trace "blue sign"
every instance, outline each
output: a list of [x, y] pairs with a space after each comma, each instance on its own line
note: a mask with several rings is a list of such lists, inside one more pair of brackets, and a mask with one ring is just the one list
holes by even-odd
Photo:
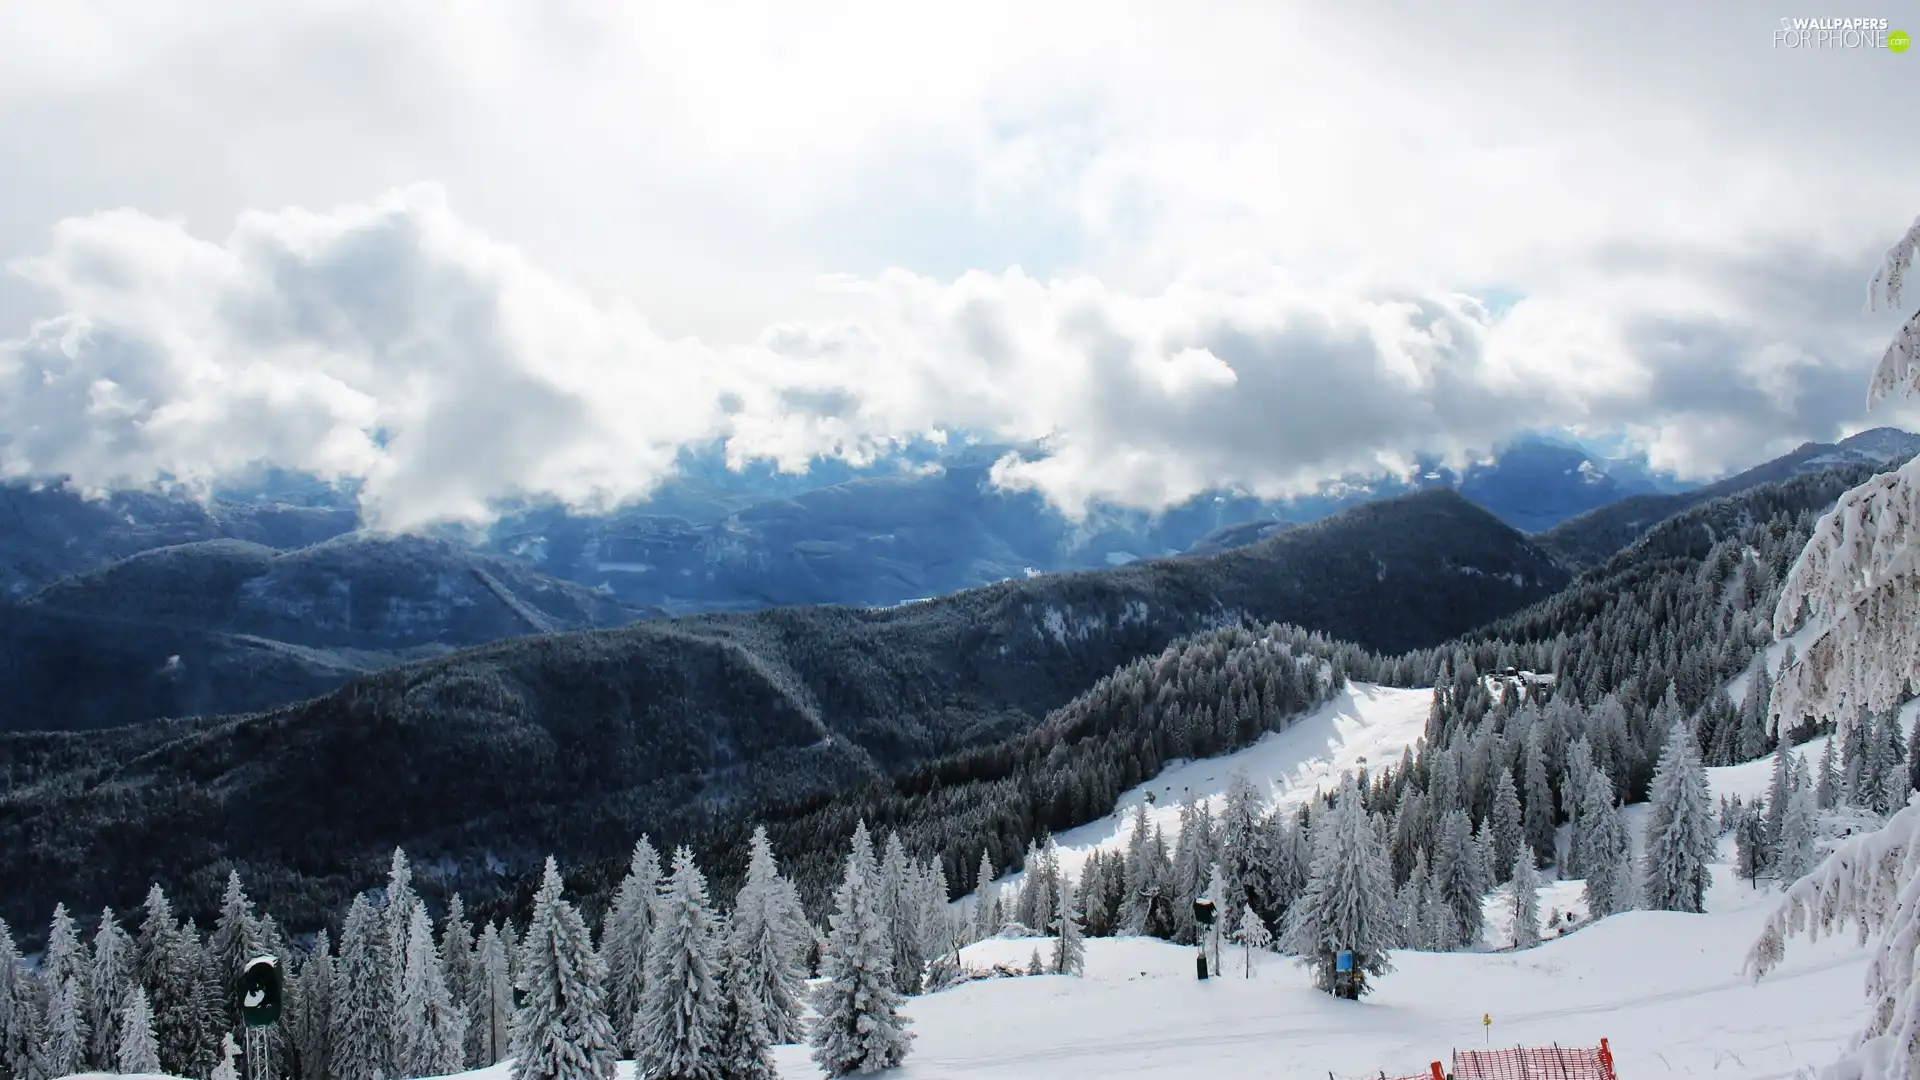
[[1350, 973], [1353, 969], [1353, 959], [1351, 951], [1343, 950], [1336, 955], [1336, 973]]

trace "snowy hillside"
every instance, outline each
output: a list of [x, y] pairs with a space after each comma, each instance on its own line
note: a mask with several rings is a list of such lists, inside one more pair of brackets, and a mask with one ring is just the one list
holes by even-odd
[[[1105, 818], [1056, 835], [1063, 868], [1077, 876], [1089, 853], [1096, 849], [1123, 851], [1136, 807], [1146, 804], [1150, 823], [1163, 829], [1170, 845], [1179, 833], [1179, 803], [1189, 795], [1217, 811], [1231, 775], [1245, 771], [1267, 804], [1297, 805], [1322, 790], [1333, 791], [1343, 773], [1370, 766], [1376, 768], [1397, 763], [1403, 751], [1414, 745], [1424, 732], [1433, 698], [1431, 689], [1402, 689], [1352, 682], [1330, 702], [1281, 731], [1268, 733], [1247, 749], [1223, 756], [1173, 764], [1149, 781], [1120, 795], [1115, 810]], [[1001, 884], [1018, 881], [1024, 876], [1018, 873], [1001, 878]]]
[[[1865, 955], [1849, 936], [1796, 946], [1784, 968], [1756, 986], [1743, 978], [1740, 965], [1779, 893], [1736, 882], [1724, 862], [1716, 868], [1705, 915], [1631, 911], [1523, 953], [1396, 953], [1395, 968], [1362, 1003], [1342, 1001], [1313, 990], [1304, 971], [1286, 958], [1263, 953], [1251, 981], [1241, 976], [1242, 953], [1228, 950], [1228, 977], [1201, 983], [1194, 978], [1194, 950], [1149, 938], [1088, 939], [1086, 978], [1047, 976], [980, 980], [906, 1002], [918, 1040], [898, 1080], [1064, 1080], [1120, 1076], [1159, 1080], [1204, 1076], [1211, 1080], [1311, 1080], [1414, 1075], [1458, 1048], [1611, 1044], [1620, 1077], [1636, 1080], [1674, 1076], [1769, 1080], [1833, 1060], [1859, 1022]], [[1039, 941], [992, 939], [967, 947], [962, 958], [970, 968], [1007, 962], [1023, 968]], [[803, 1045], [775, 1051], [782, 1077], [819, 1077]], [[507, 1080], [505, 1064], [465, 1075], [473, 1080]], [[621, 1063], [618, 1080], [634, 1080], [631, 1063]]]

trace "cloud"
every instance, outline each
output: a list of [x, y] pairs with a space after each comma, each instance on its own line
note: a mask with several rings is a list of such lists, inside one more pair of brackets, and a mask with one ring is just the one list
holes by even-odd
[[1912, 56], [1772, 47], [1779, 12], [1730, 1], [1683, 5], [1627, 0], [1602, 12], [1500, 0], [1466, 9], [1386, 0], [1364, 5], [1198, 3], [1160, 9], [1069, 3], [629, 5], [592, 0], [468, 4], [459, 20], [416, 0], [306, 0], [246, 7], [145, 0], [0, 8], [0, 37], [29, 43], [0, 73], [0, 253], [19, 269], [0, 288], [0, 471], [71, 474], [101, 484], [209, 477], [254, 460], [366, 478], [370, 513], [391, 524], [483, 516], [492, 499], [544, 493], [585, 506], [644, 493], [683, 447], [723, 436], [737, 459], [870, 458], [902, 439], [944, 430], [1046, 442], [1048, 457], [1004, 462], [998, 475], [1074, 507], [1091, 498], [1154, 506], [1216, 484], [1276, 492], [1400, 464], [1417, 452], [1470, 452], [1536, 425], [1633, 436], [1662, 464], [1705, 474], [1859, 426], [1864, 378], [1895, 321], [1861, 314], [1861, 277], [1913, 213]]
[[63, 221], [47, 251], [13, 268], [58, 298], [64, 312], [0, 347], [0, 469], [10, 475], [66, 475], [93, 487], [208, 481], [258, 462], [364, 481], [365, 510], [375, 523], [400, 530], [436, 521], [485, 521], [496, 501], [538, 495], [596, 508], [643, 495], [668, 474], [679, 450], [722, 436], [733, 461], [772, 460], [794, 469], [821, 455], [867, 460], [908, 439], [959, 431], [1010, 441], [1045, 440], [1046, 457], [1003, 460], [995, 476], [1077, 513], [1093, 500], [1152, 509], [1222, 485], [1274, 496], [1306, 490], [1331, 477], [1403, 467], [1419, 452], [1481, 452], [1523, 426], [1636, 427], [1678, 464], [1723, 464], [1715, 453], [1752, 444], [1766, 424], [1842, 407], [1808, 388], [1832, 384], [1823, 341], [1785, 310], [1779, 326], [1750, 326], [1658, 281], [1597, 298], [1598, 317], [1584, 294], [1531, 294], [1498, 318], [1466, 294], [1307, 288], [1273, 265], [1243, 260], [1211, 266], [1152, 294], [1121, 293], [1093, 278], [1042, 280], [1014, 271], [941, 281], [897, 271], [839, 285], [871, 313], [861, 321], [772, 325], [746, 346], [666, 338], [628, 306], [602, 304], [462, 220], [431, 184], [327, 211], [247, 212], [218, 244], [131, 210]]

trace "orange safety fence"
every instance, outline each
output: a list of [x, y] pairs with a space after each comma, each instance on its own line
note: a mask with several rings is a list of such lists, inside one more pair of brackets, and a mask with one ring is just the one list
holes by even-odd
[[1616, 1080], [1611, 1052], [1606, 1039], [1602, 1039], [1598, 1047], [1517, 1048], [1497, 1050], [1455, 1050], [1453, 1057], [1452, 1080]]

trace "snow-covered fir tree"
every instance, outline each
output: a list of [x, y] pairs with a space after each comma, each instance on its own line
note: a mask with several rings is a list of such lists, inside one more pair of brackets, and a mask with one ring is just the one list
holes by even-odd
[[[450, 896], [447, 915], [442, 925], [439, 948], [449, 1000], [465, 1014], [470, 997], [474, 963], [474, 932], [466, 915], [464, 903], [459, 893]], [[466, 1058], [464, 1041], [459, 1058], [464, 1069]]]
[[1584, 806], [1576, 837], [1584, 879], [1583, 892], [1591, 918], [1597, 919], [1631, 909], [1637, 900], [1631, 857], [1631, 841], [1615, 803], [1612, 783], [1603, 771], [1595, 769], [1586, 785]]
[[524, 1005], [513, 1015], [511, 1080], [613, 1080], [616, 1051], [614, 1031], [606, 1014], [603, 987], [604, 972], [583, 918], [562, 895], [562, 883], [555, 859], [547, 857], [525, 937], [520, 944], [519, 986], [524, 990]]
[[93, 938], [86, 978], [87, 1019], [91, 1037], [89, 1062], [98, 1071], [112, 1071], [116, 1067], [119, 1036], [119, 1019], [129, 994], [135, 986], [136, 966], [135, 946], [132, 938], [120, 924], [116, 913], [110, 907], [103, 910]]
[[[962, 946], [954, 912], [950, 903], [950, 884], [940, 860], [936, 859], [920, 869], [919, 878], [920, 931], [928, 959], [928, 971], [923, 989], [930, 991], [944, 987], [959, 968], [959, 950]], [[937, 983], [933, 975], [937, 967], [943, 976]]]
[[1511, 941], [1515, 949], [1529, 949], [1540, 943], [1538, 879], [1530, 852], [1520, 852], [1512, 867], [1510, 883], [1511, 895], [1510, 911], [1512, 924]]
[[[176, 922], [169, 900], [158, 885], [152, 886], [145, 901], [145, 918], [136, 942], [138, 978], [150, 998], [162, 1071], [177, 1076], [203, 1075], [212, 1065], [211, 1057], [218, 1038], [217, 1004], [205, 979], [208, 964], [200, 942], [190, 923]], [[340, 1080], [357, 1080], [352, 1076], [338, 1073]]]
[[983, 849], [976, 873], [973, 912], [973, 940], [982, 940], [998, 934], [1000, 923], [999, 905], [994, 880], [995, 872], [987, 851]]
[[1772, 759], [1770, 779], [1764, 820], [1767, 854], [1767, 861], [1771, 862], [1771, 853], [1781, 834], [1781, 824], [1792, 796], [1795, 767], [1793, 751], [1789, 739], [1779, 739]]
[[761, 999], [761, 986], [747, 954], [741, 950], [742, 940], [728, 933], [726, 940], [724, 966], [720, 982], [719, 1041], [714, 1054], [717, 1069], [711, 1074], [723, 1080], [779, 1080], [771, 1053], [773, 1041], [767, 1025]]
[[445, 981], [441, 960], [424, 903], [416, 900], [410, 922], [396, 1014], [395, 1051], [397, 1074], [401, 1078], [441, 1076], [461, 1071], [465, 1039], [466, 1015], [453, 1001]]
[[899, 1009], [899, 999], [893, 985], [886, 930], [877, 911], [878, 865], [864, 821], [853, 835], [841, 885], [836, 891], [822, 973], [826, 980], [815, 1002], [819, 1016], [810, 1033], [814, 1061], [831, 1077], [879, 1071], [899, 1065], [906, 1057], [914, 1037]]
[[126, 996], [117, 1022], [108, 1026], [116, 1033], [117, 1038], [111, 1071], [123, 1074], [155, 1074], [161, 1071], [150, 1006], [144, 989], [135, 986]]
[[1063, 873], [1057, 878], [1058, 890], [1057, 915], [1055, 921], [1055, 946], [1053, 958], [1053, 970], [1062, 975], [1083, 976], [1085, 968], [1085, 948], [1081, 920], [1074, 891], [1068, 877]]
[[40, 1025], [37, 1068], [42, 1077], [55, 1078], [86, 1071], [90, 1039], [85, 992], [89, 962], [83, 942], [64, 904], [57, 904], [46, 948], [39, 963], [39, 978], [45, 1003]]
[[660, 887], [661, 869], [659, 854], [645, 834], [634, 845], [627, 872], [619, 884], [602, 921], [600, 950], [607, 973], [608, 1014], [615, 1028], [619, 1049], [630, 1056], [634, 1050], [633, 1020], [638, 1011], [646, 980], [646, 957], [654, 923], [653, 904]]
[[1811, 793], [1802, 789], [1789, 795], [1789, 807], [1782, 819], [1781, 832], [1773, 851], [1773, 870], [1783, 889], [1812, 871], [1816, 862], [1816, 843], [1815, 814]]
[[514, 1010], [511, 930], [503, 931], [498, 923], [487, 923], [480, 931], [475, 950], [475, 970], [468, 1003], [469, 1031], [467, 1060], [472, 1067], [479, 1068], [499, 1062], [510, 1053]]
[[1119, 918], [1123, 933], [1130, 935], [1147, 934], [1152, 918], [1153, 901], [1160, 883], [1154, 871], [1146, 806], [1142, 803], [1137, 806], [1125, 853], [1125, 894]]
[[761, 1018], [774, 1044], [798, 1043], [804, 1036], [804, 957], [808, 941], [799, 934], [795, 920], [797, 904], [788, 882], [781, 876], [764, 826], [753, 833], [746, 879], [736, 899], [728, 929], [733, 953], [743, 969], [739, 976], [758, 999]]
[[1238, 926], [1241, 909], [1245, 906], [1248, 889], [1255, 877], [1255, 867], [1262, 859], [1261, 799], [1258, 790], [1244, 770], [1235, 770], [1231, 775], [1223, 798], [1213, 861], [1223, 878], [1221, 891], [1213, 897], [1218, 906], [1217, 920], [1224, 920], [1227, 931]]
[[[1536, 722], [1529, 727], [1524, 748], [1524, 796], [1523, 821], [1527, 839], [1540, 863], [1553, 859], [1557, 825], [1546, 765], [1545, 726]], [[1459, 804], [1455, 799], [1441, 806], [1441, 812]]]
[[1336, 958], [1342, 950], [1350, 950], [1361, 994], [1367, 992], [1367, 979], [1380, 977], [1393, 971], [1389, 949], [1395, 935], [1392, 881], [1385, 852], [1371, 824], [1356, 783], [1350, 774], [1344, 781], [1331, 809], [1321, 814], [1315, 830], [1315, 850], [1310, 883], [1292, 911], [1285, 946], [1313, 970], [1317, 986], [1329, 992], [1336, 990]]
[[659, 893], [655, 910], [656, 922], [648, 947], [645, 990], [634, 1022], [635, 1062], [644, 1075], [662, 1080], [717, 1080], [720, 1076], [722, 943], [708, 899], [706, 881], [689, 849], [680, 846], [673, 854], [671, 874]]
[[86, 1071], [86, 1056], [88, 1041], [83, 1003], [80, 999], [82, 982], [77, 975], [70, 974], [52, 982], [42, 1025], [37, 1066], [38, 1075], [48, 1079], [68, 1076]]
[[0, 1074], [14, 1080], [29, 1076], [34, 1068], [33, 1058], [37, 1040], [37, 1018], [35, 1014], [32, 976], [23, 963], [9, 926], [0, 919]]
[[[1920, 589], [1915, 588], [1914, 548], [1920, 540], [1920, 457], [1851, 489], [1819, 522], [1782, 588], [1774, 616], [1775, 635], [1785, 638], [1806, 622], [1816, 634], [1802, 658], [1778, 681], [1769, 716], [1779, 731], [1805, 717], [1835, 722], [1842, 743], [1859, 731], [1859, 709], [1890, 710], [1900, 705], [1910, 685], [1920, 685]], [[1848, 1054], [1828, 1074], [1864, 1080], [1911, 1080], [1920, 1074], [1920, 972], [1916, 971], [1913, 943], [1920, 934], [1920, 844], [1920, 805], [1909, 804], [1878, 831], [1848, 838], [1811, 874], [1794, 883], [1750, 953], [1749, 967], [1757, 978], [1781, 962], [1787, 938], [1797, 932], [1827, 933], [1852, 922], [1873, 938], [1876, 954], [1868, 969], [1866, 1021]], [[1900, 328], [1884, 354], [1869, 390], [1869, 404], [1897, 388], [1909, 393], [1920, 383], [1920, 311]], [[1918, 217], [1876, 271], [1869, 288], [1870, 305], [1897, 308], [1920, 241]]]
[[1815, 797], [1817, 808], [1822, 810], [1833, 809], [1838, 805], [1839, 793], [1839, 779], [1835, 754], [1835, 740], [1830, 738], [1825, 740], [1816, 782]]
[[1471, 945], [1479, 940], [1484, 922], [1484, 898], [1492, 883], [1486, 867], [1485, 856], [1474, 841], [1470, 819], [1464, 809], [1454, 808], [1444, 814], [1439, 824], [1432, 867], [1432, 881], [1441, 901], [1451, 913], [1456, 925], [1449, 936], [1459, 946]]
[[211, 1080], [239, 1080], [239, 1070], [238, 1063], [241, 1051], [231, 1032], [223, 1032], [221, 1038], [221, 1052], [219, 1062], [212, 1072]]
[[1197, 940], [1198, 926], [1193, 915], [1193, 901], [1205, 892], [1212, 866], [1211, 821], [1209, 811], [1189, 794], [1178, 807], [1180, 829], [1172, 852], [1173, 940], [1181, 944], [1193, 944]]
[[1697, 752], [1691, 727], [1683, 718], [1673, 725], [1655, 771], [1649, 799], [1644, 877], [1645, 905], [1654, 910], [1701, 912], [1714, 850], [1711, 801], [1704, 769]]
[[[926, 954], [922, 930], [918, 875], [897, 832], [888, 836], [880, 868], [879, 911], [887, 929], [895, 987], [903, 994], [916, 995], [921, 991]], [[1051, 902], [1039, 903], [1027, 899], [1044, 889], [1045, 872], [1038, 855], [1029, 863], [1028, 886], [1022, 893], [1023, 919], [1045, 920], [1051, 909]], [[1046, 923], [1040, 920], [1036, 929], [1044, 929]]]
[[1774, 858], [1773, 845], [1769, 843], [1765, 817], [1751, 808], [1735, 806], [1729, 811], [1733, 816], [1732, 830], [1734, 837], [1736, 876], [1751, 883], [1756, 883], [1767, 871]]
[[338, 962], [335, 967], [336, 984], [328, 1068], [334, 1080], [391, 1080], [395, 1075], [393, 1048], [392, 961], [389, 955], [386, 923], [364, 893], [352, 901], [343, 924]]
[[295, 1074], [300, 1080], [323, 1080], [330, 1075], [328, 1068], [333, 1022], [333, 1004], [337, 986], [330, 938], [324, 929], [317, 933], [313, 949], [286, 986], [286, 1016], [283, 1021], [289, 1030], [293, 1043]]
[[1272, 944], [1273, 936], [1255, 908], [1249, 905], [1244, 907], [1239, 924], [1234, 933], [1235, 940], [1242, 946], [1244, 955], [1243, 973], [1245, 978], [1252, 978], [1255, 972], [1257, 954], [1265, 950]]
[[1512, 773], [1502, 766], [1495, 774], [1493, 798], [1489, 809], [1488, 828], [1492, 837], [1496, 864], [1503, 867], [1511, 867], [1518, 851], [1524, 846], [1530, 847], [1525, 830], [1523, 812]]
[[[226, 882], [220, 911], [208, 940], [207, 949], [222, 989], [236, 987], [245, 964], [254, 957], [261, 954], [259, 927], [253, 904], [246, 894], [237, 870], [230, 870]], [[241, 1023], [239, 999], [235, 993], [223, 992], [220, 996], [221, 1008], [219, 1014], [222, 1032], [238, 1030]]]

